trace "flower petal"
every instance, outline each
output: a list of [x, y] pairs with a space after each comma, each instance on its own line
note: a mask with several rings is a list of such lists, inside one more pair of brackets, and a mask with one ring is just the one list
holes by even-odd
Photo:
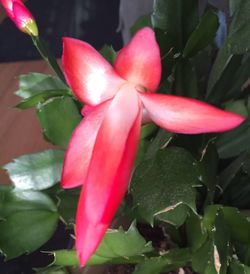
[[62, 61], [66, 78], [75, 95], [82, 101], [90, 105], [96, 105], [104, 101], [113, 97], [124, 82], [115, 72], [111, 65], [91, 46], [87, 43], [73, 38], [63, 38], [63, 52]]
[[71, 140], [67, 149], [64, 161], [62, 176], [61, 184], [63, 188], [70, 188], [75, 187], [81, 185], [85, 181], [87, 174], [88, 169], [95, 143], [97, 134], [104, 116], [106, 110], [110, 103], [110, 101], [107, 101], [102, 104], [92, 108], [91, 113], [84, 118], [75, 130], [72, 136]]
[[234, 113], [224, 111], [206, 103], [194, 99], [177, 96], [157, 94], [152, 94], [140, 93], [140, 97], [151, 119], [161, 127], [173, 132], [180, 133], [192, 134], [214, 132], [223, 132], [234, 128], [241, 124], [246, 119], [242, 116]]
[[34, 22], [35, 21], [33, 16], [23, 3], [18, 1], [14, 1], [13, 4], [13, 13], [14, 17], [12, 19], [18, 28], [22, 31], [23, 31], [30, 22]]
[[136, 33], [136, 34], [132, 39], [119, 53], [115, 62], [115, 69], [120, 76], [125, 79], [131, 82], [135, 83], [144, 87], [148, 89], [152, 92], [155, 91], [159, 84], [161, 76], [161, 66], [160, 53], [158, 45], [155, 39], [155, 36], [153, 30], [147, 27], [145, 27]]
[[127, 189], [132, 171], [134, 161], [140, 133], [141, 113], [137, 94], [133, 91], [128, 94], [123, 90], [116, 95], [106, 114], [98, 134], [89, 170], [88, 176], [82, 191], [78, 205], [76, 221], [76, 247], [80, 261], [81, 267], [85, 264], [93, 253], [102, 239], [106, 230], [114, 215]]

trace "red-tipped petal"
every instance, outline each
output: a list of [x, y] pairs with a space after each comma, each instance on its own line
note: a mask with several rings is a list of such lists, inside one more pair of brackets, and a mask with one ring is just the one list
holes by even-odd
[[91, 113], [84, 118], [75, 130], [72, 136], [71, 140], [67, 149], [64, 161], [61, 183], [63, 188], [70, 188], [75, 187], [81, 185], [85, 181], [94, 146], [96, 139], [97, 134], [104, 116], [105, 111], [110, 103], [111, 102], [107, 101], [100, 105], [92, 108]]
[[170, 131], [178, 133], [195, 134], [213, 132], [223, 132], [234, 128], [241, 124], [246, 119], [242, 116], [234, 113], [224, 111], [206, 103], [194, 99], [177, 96], [157, 94], [152, 94], [140, 93], [140, 97], [151, 119], [161, 127]]
[[140, 133], [141, 113], [137, 95], [134, 91], [128, 94], [123, 90], [116, 95], [106, 114], [105, 118], [99, 131], [85, 186], [82, 191], [77, 210], [76, 225], [76, 247], [80, 261], [81, 267], [85, 264], [93, 253], [102, 239], [106, 230], [122, 200], [128, 186], [132, 170]]
[[137, 32], [130, 42], [120, 51], [115, 62], [115, 69], [120, 76], [125, 79], [136, 84], [143, 86], [151, 91], [155, 91], [159, 84], [161, 76], [161, 66], [160, 53], [158, 45], [155, 39], [155, 36], [153, 30], [147, 27]]
[[62, 61], [66, 78], [75, 95], [82, 101], [90, 105], [96, 105], [104, 101], [113, 97], [124, 82], [116, 73], [110, 64], [91, 46], [87, 43], [76, 39], [68, 38], [63, 38], [63, 52]]

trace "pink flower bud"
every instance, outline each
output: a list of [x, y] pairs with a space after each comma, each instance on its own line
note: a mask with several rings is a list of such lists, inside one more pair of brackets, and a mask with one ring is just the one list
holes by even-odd
[[15, 24], [19, 30], [32, 36], [38, 36], [38, 29], [34, 18], [30, 12], [25, 6], [21, 0], [0, 0], [1, 3], [5, 9], [7, 14], [9, 17]]

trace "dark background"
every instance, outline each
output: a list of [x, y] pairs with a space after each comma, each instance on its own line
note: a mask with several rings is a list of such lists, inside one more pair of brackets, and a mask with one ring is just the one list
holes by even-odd
[[[96, 0], [33, 0], [25, 3], [35, 18], [39, 28], [40, 35], [48, 44], [57, 57], [61, 56], [62, 47], [61, 38], [64, 36], [68, 36], [81, 39], [87, 41], [99, 50], [105, 44], [113, 45], [118, 50], [122, 45], [121, 34], [117, 31], [119, 23], [119, 0], [102, 1]], [[30, 37], [18, 31], [12, 21], [7, 17], [0, 26], [0, 62], [8, 62], [13, 61], [39, 59], [39, 55], [33, 46]]]

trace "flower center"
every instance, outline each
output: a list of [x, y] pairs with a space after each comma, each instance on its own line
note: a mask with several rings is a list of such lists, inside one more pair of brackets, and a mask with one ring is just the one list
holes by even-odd
[[138, 83], [135, 87], [136, 91], [141, 92], [148, 92], [149, 90], [145, 87], [139, 84]]

